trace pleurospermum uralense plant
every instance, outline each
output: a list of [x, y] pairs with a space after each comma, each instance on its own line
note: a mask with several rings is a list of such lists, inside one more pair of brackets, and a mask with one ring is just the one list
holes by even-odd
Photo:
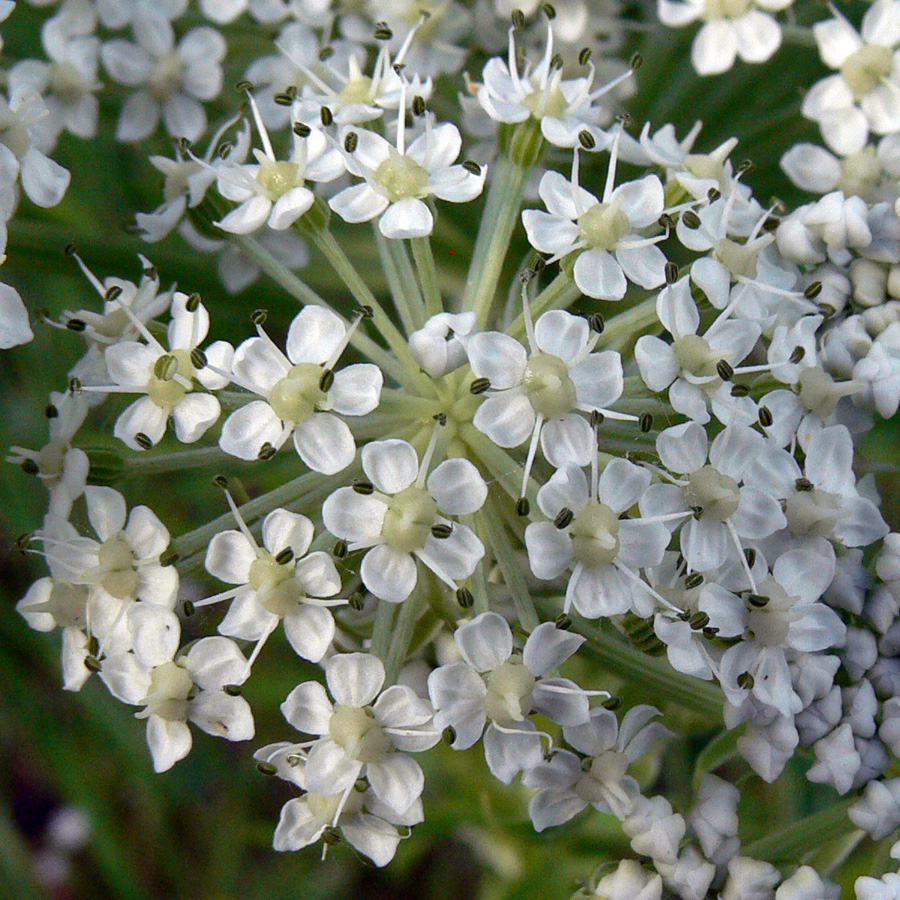
[[[782, 170], [811, 199], [793, 207], [756, 198], [749, 168], [731, 160], [738, 138], [706, 144], [699, 123], [634, 124], [623, 110], [641, 83], [641, 56], [629, 52], [655, 10], [569, 0], [555, 5], [378, 0], [359, 5], [210, 0], [158, 4], [66, 0], [14, 10], [41, 35], [33, 57], [4, 45], [6, 95], [0, 98], [0, 212], [15, 238], [80, 180], [52, 158], [60, 135], [134, 143], [165, 131], [173, 149], [146, 159], [163, 179], [155, 209], [134, 211], [143, 254], [103, 273], [66, 248], [97, 296], [89, 308], [39, 313], [46, 301], [0, 285], [0, 337], [6, 349], [32, 339], [80, 347], [65, 381], [47, 385], [48, 440], [39, 450], [12, 446], [8, 457], [47, 488], [47, 515], [18, 544], [48, 566], [16, 606], [33, 629], [61, 632], [62, 687], [75, 692], [93, 678], [144, 721], [152, 768], [163, 773], [191, 753], [196, 729], [246, 746], [259, 771], [289, 782], [272, 844], [282, 851], [346, 843], [380, 867], [430, 814], [423, 764], [440, 742], [462, 752], [480, 744], [489, 773], [526, 801], [532, 828], [549, 836], [570, 820], [606, 815], [621, 835], [585, 865], [578, 897], [836, 899], [841, 882], [861, 900], [900, 898], [890, 858], [900, 856], [900, 539], [884, 521], [873, 479], [853, 469], [856, 443], [900, 404], [900, 1], [878, 0], [860, 12], [778, 3], [659, 2], [659, 19], [673, 27], [701, 20], [689, 58], [701, 76], [768, 60], [784, 40], [835, 72], [810, 87], [795, 111], [821, 126], [823, 142], [783, 147]], [[825, 788], [808, 816], [748, 842], [738, 811], [753, 782], [776, 783], [786, 768]], [[244, 686], [264, 679], [273, 645], [288, 647], [297, 678], [281, 704], [282, 732], [261, 747]], [[168, 286], [153, 246], [168, 238], [215, 260], [222, 287]], [[693, 784], [676, 784], [659, 764], [676, 743], [692, 747]], [[168, 479], [188, 470], [181, 522], [166, 525]]]

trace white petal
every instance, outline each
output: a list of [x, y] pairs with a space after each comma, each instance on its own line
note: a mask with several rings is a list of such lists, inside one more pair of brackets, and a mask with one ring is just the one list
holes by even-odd
[[620, 458], [615, 458], [607, 464], [600, 476], [598, 484], [598, 493], [600, 500], [618, 514], [626, 511], [639, 502], [644, 495], [652, 480], [652, 473], [647, 469]]
[[562, 310], [551, 310], [540, 317], [534, 325], [535, 341], [540, 350], [557, 357], [568, 363], [584, 350], [590, 337], [590, 326], [584, 317], [575, 316]]
[[344, 339], [347, 329], [339, 315], [321, 306], [307, 305], [291, 322], [286, 344], [287, 356], [294, 365], [300, 363], [323, 364], [328, 360]]
[[385, 675], [384, 666], [377, 657], [363, 653], [335, 654], [324, 665], [329, 690], [336, 703], [354, 707], [365, 707], [373, 702], [383, 686]]
[[292, 690], [280, 707], [281, 711], [288, 723], [301, 732], [312, 735], [324, 735], [329, 733], [329, 724], [334, 711], [332, 704], [328, 697], [324, 686], [317, 682], [303, 682]]
[[381, 762], [369, 762], [365, 771], [374, 794], [393, 811], [400, 815], [406, 812], [421, 795], [424, 785], [424, 775], [418, 764], [410, 757], [402, 753], [390, 753]]
[[196, 392], [191, 392], [182, 399], [172, 411], [177, 439], [183, 443], [194, 443], [219, 419], [221, 409], [218, 399], [212, 394]]
[[528, 638], [523, 651], [523, 662], [530, 672], [537, 677], [543, 676], [548, 672], [559, 667], [562, 663], [574, 654], [586, 639], [580, 635], [558, 629], [553, 623], [545, 622], [536, 627]]
[[300, 657], [314, 663], [320, 662], [330, 647], [335, 631], [335, 624], [331, 612], [326, 608], [303, 604], [283, 618], [283, 623], [286, 637], [294, 650]]
[[257, 460], [261, 449], [267, 443], [277, 447], [280, 443], [284, 428], [281, 421], [266, 401], [254, 401], [232, 413], [223, 425], [219, 441], [220, 448], [230, 455], [246, 460]]
[[0, 283], [0, 351], [29, 342], [34, 338], [29, 322], [28, 312], [18, 292], [8, 285]]
[[470, 622], [458, 627], [454, 636], [461, 655], [467, 664], [479, 672], [487, 672], [497, 668], [507, 660], [513, 651], [513, 637], [509, 626], [505, 619], [496, 613], [488, 612], [478, 616]]
[[126, 520], [126, 505], [123, 496], [112, 488], [99, 486], [87, 486], [84, 491], [88, 514], [91, 525], [102, 542], [118, 534], [125, 528]]
[[489, 396], [478, 408], [473, 419], [473, 425], [501, 447], [517, 447], [529, 438], [534, 428], [536, 416], [530, 402], [524, 394], [513, 392], [507, 392], [493, 396]]
[[348, 425], [337, 416], [326, 412], [315, 412], [304, 421], [297, 425], [293, 433], [294, 446], [301, 459], [311, 470], [325, 474], [336, 474], [348, 466], [354, 459], [356, 446]]
[[363, 468], [377, 490], [387, 494], [396, 494], [412, 485], [418, 475], [419, 461], [415, 449], [408, 442], [398, 439], [371, 442], [364, 447], [361, 454]]
[[540, 438], [542, 450], [547, 461], [556, 468], [588, 465], [595, 450], [595, 444], [593, 432], [587, 420], [581, 415], [571, 413], [560, 418], [549, 419], [543, 424]]
[[752, 8], [734, 20], [738, 55], [746, 62], [760, 63], [769, 59], [781, 45], [781, 28], [772, 16], [760, 10]]
[[383, 384], [383, 376], [381, 371], [376, 365], [363, 363], [349, 366], [335, 373], [334, 382], [327, 395], [327, 402], [333, 410], [343, 415], [360, 416], [373, 411], [378, 405]]
[[377, 598], [391, 602], [401, 602], [407, 598], [415, 587], [417, 579], [417, 570], [415, 558], [408, 553], [402, 552], [386, 545], [378, 545], [367, 552], [360, 567], [360, 575], [365, 585]]
[[657, 437], [656, 448], [662, 462], [670, 471], [682, 474], [689, 474], [699, 469], [707, 462], [707, 437], [703, 427], [694, 423], [685, 423], [665, 430]]
[[598, 353], [593, 353], [569, 370], [569, 376], [575, 385], [577, 399], [580, 406], [590, 409], [601, 409], [610, 407], [621, 395], [624, 387], [624, 377], [621, 356], [617, 351], [603, 351]]
[[731, 68], [735, 60], [737, 51], [737, 39], [735, 29], [730, 20], [716, 19], [704, 24], [696, 36], [692, 45], [691, 60], [697, 72], [702, 75], [721, 74]]
[[444, 461], [432, 471], [427, 480], [427, 489], [443, 513], [447, 515], [459, 515], [470, 514], [478, 510], [483, 505], [488, 493], [487, 485], [476, 467], [468, 460], [461, 458], [452, 458]]
[[500, 332], [480, 332], [471, 337], [466, 348], [473, 373], [478, 377], [487, 377], [494, 389], [501, 390], [513, 387], [519, 383], [527, 363], [527, 354], [525, 349], [518, 341]]
[[356, 493], [351, 487], [345, 487], [333, 492], [325, 501], [322, 508], [323, 522], [327, 530], [337, 537], [353, 542], [368, 542], [376, 539], [380, 536], [387, 505], [373, 496], [367, 496]]
[[415, 555], [443, 580], [458, 581], [469, 577], [484, 554], [484, 547], [480, 540], [468, 526], [458, 523], [454, 523], [449, 538], [439, 539], [429, 535], [423, 548], [415, 551]]
[[204, 565], [208, 572], [220, 580], [230, 584], [245, 584], [249, 581], [250, 567], [257, 558], [256, 550], [241, 532], [233, 530], [216, 533], [209, 544]]
[[531, 570], [535, 576], [544, 580], [552, 580], [560, 576], [570, 564], [573, 558], [572, 542], [568, 535], [558, 529], [550, 522], [531, 523], [526, 529], [525, 539]]
[[581, 253], [576, 260], [573, 273], [576, 284], [583, 293], [592, 298], [611, 300], [619, 300], [624, 297], [627, 287], [626, 279], [620, 265], [610, 253], [604, 250], [592, 249]]
[[160, 773], [168, 770], [177, 762], [187, 756], [192, 746], [192, 740], [189, 728], [184, 721], [171, 721], [152, 714], [147, 720], [147, 740], [153, 761], [154, 771]]
[[22, 187], [29, 199], [37, 205], [46, 208], [56, 206], [61, 200], [70, 182], [70, 175], [69, 171], [39, 151], [36, 147], [31, 146], [21, 161], [20, 176]]

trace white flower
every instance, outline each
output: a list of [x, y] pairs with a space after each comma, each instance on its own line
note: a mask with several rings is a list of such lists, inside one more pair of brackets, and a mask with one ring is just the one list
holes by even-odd
[[377, 365], [357, 364], [333, 371], [360, 320], [358, 316], [349, 329], [337, 314], [323, 307], [307, 306], [292, 321], [288, 334], [285, 356], [259, 326], [259, 337], [247, 339], [235, 351], [231, 372], [233, 382], [265, 399], [250, 402], [233, 413], [224, 423], [219, 443], [224, 451], [241, 459], [255, 460], [267, 446], [277, 451], [291, 436], [298, 455], [309, 468], [327, 474], [339, 472], [353, 462], [355, 442], [349, 428], [340, 416], [363, 416], [374, 410], [379, 403], [383, 377]]
[[658, 740], [671, 733], [662, 724], [650, 722], [660, 713], [653, 706], [639, 705], [628, 711], [620, 724], [614, 713], [602, 708], [593, 708], [589, 720], [579, 725], [564, 727], [565, 741], [587, 758], [583, 761], [569, 751], [560, 751], [530, 770], [523, 778], [523, 784], [540, 789], [529, 802], [529, 814], [537, 831], [569, 820], [591, 804], [598, 810], [611, 812], [622, 820], [633, 814], [640, 794], [640, 789], [635, 779], [627, 774], [628, 767], [638, 759]]
[[613, 147], [609, 173], [602, 200], [578, 186], [577, 150], [571, 182], [555, 171], [546, 172], [540, 182], [539, 193], [548, 211], [524, 210], [522, 220], [532, 246], [556, 259], [576, 253], [573, 276], [579, 290], [591, 297], [609, 300], [620, 300], [625, 296], [628, 280], [649, 289], [660, 286], [665, 280], [665, 255], [655, 246], [664, 236], [648, 238], [636, 233], [634, 229], [644, 229], [656, 223], [664, 211], [664, 191], [659, 178], [652, 174], [613, 189], [617, 143]]
[[30, 325], [28, 312], [20, 295], [16, 289], [4, 283], [0, 283], [0, 350], [4, 350], [30, 342], [35, 337]]
[[409, 336], [409, 350], [425, 372], [433, 378], [440, 378], [464, 365], [467, 361], [466, 346], [469, 338], [477, 329], [477, 315], [473, 311], [455, 314], [443, 312], [431, 317], [422, 328], [415, 331]]
[[280, 161], [276, 158], [268, 133], [251, 95], [250, 102], [263, 145], [263, 151], [253, 149], [257, 164], [240, 165], [227, 160], [218, 166], [218, 188], [223, 197], [240, 204], [216, 224], [224, 231], [239, 234], [250, 234], [266, 224], [277, 230], [286, 230], [312, 206], [316, 196], [305, 184], [307, 179], [317, 182], [331, 182], [345, 171], [340, 151], [330, 145], [323, 131], [300, 124], [292, 130], [292, 151], [289, 160]]
[[866, 144], [870, 130], [877, 134], [890, 134], [900, 129], [900, 102], [897, 95], [898, 86], [896, 58], [900, 35], [896, 25], [898, 6], [896, 0], [876, 0], [865, 13], [860, 34], [834, 9], [835, 18], [816, 23], [813, 28], [821, 56], [826, 65], [839, 72], [818, 82], [807, 92], [801, 108], [803, 115], [818, 122], [825, 142], [836, 153], [846, 155], [861, 151]]
[[218, 399], [212, 394], [193, 390], [195, 380], [209, 389], [220, 388], [228, 384], [227, 372], [233, 351], [230, 345], [223, 341], [214, 342], [205, 353], [197, 352], [209, 329], [209, 316], [203, 304], [179, 291], [172, 302], [172, 318], [168, 328], [168, 351], [133, 314], [129, 317], [148, 343], [122, 341], [111, 346], [105, 352], [106, 365], [114, 385], [83, 388], [100, 392], [147, 394], [128, 406], [117, 419], [113, 434], [132, 449], [142, 450], [157, 444], [165, 433], [169, 417], [173, 417], [177, 439], [184, 443], [194, 443], [218, 420], [221, 410]]
[[223, 581], [238, 586], [194, 605], [199, 606], [231, 598], [229, 610], [217, 629], [223, 634], [250, 641], [263, 641], [282, 619], [288, 641], [300, 657], [318, 663], [329, 648], [336, 629], [328, 605], [343, 604], [343, 600], [327, 601], [340, 590], [340, 577], [330, 556], [322, 551], [307, 553], [315, 531], [311, 521], [303, 515], [277, 509], [267, 515], [262, 526], [262, 548], [258, 545], [241, 518], [237, 519], [241, 530], [220, 532], [210, 541], [205, 560], [206, 570]]
[[641, 500], [651, 481], [651, 472], [622, 459], [612, 459], [599, 476], [596, 463], [592, 461], [592, 477], [590, 486], [582, 470], [576, 467], [560, 468], [537, 494], [538, 505], [550, 521], [530, 523], [526, 529], [525, 540], [532, 572], [541, 579], [550, 580], [557, 578], [571, 567], [572, 572], [567, 585], [564, 613], [573, 607], [582, 615], [591, 619], [623, 613], [633, 607], [633, 591], [652, 590], [641, 582], [633, 569], [660, 564], [669, 541], [669, 532], [661, 522], [645, 522], [640, 518], [620, 520], [619, 516]]
[[523, 475], [523, 497], [539, 439], [545, 458], [555, 467], [588, 465], [595, 447], [595, 440], [585, 414], [598, 410], [611, 419], [634, 420], [634, 416], [618, 413], [609, 408], [621, 395], [624, 383], [621, 356], [615, 351], [592, 352], [600, 336], [592, 333], [587, 320], [560, 310], [552, 310], [542, 315], [532, 328], [524, 288], [522, 288], [530, 353], [513, 338], [501, 332], [482, 332], [470, 337], [466, 347], [473, 374], [489, 380], [491, 388], [473, 416], [473, 425], [500, 447], [517, 447], [531, 437], [531, 444]]
[[[392, 239], [422, 237], [432, 233], [434, 217], [425, 199], [432, 196], [455, 203], [471, 201], [482, 192], [486, 176], [486, 167], [469, 167], [455, 163], [461, 148], [461, 138], [458, 129], [452, 123], [432, 124], [432, 114], [426, 113], [425, 133], [417, 137], [406, 149], [404, 116], [398, 118], [396, 147], [377, 133], [366, 130], [344, 130], [341, 136], [345, 149], [345, 165], [351, 173], [366, 180], [362, 183], [345, 189], [329, 199], [329, 206], [347, 222], [356, 223], [379, 217], [379, 229], [384, 236]], [[346, 149], [353, 144], [352, 152]]]
[[361, 563], [360, 575], [366, 588], [382, 600], [401, 602], [409, 596], [417, 582], [417, 560], [422, 562], [444, 582], [455, 590], [459, 581], [469, 577], [484, 554], [483, 544], [471, 529], [446, 517], [473, 513], [482, 507], [487, 495], [487, 486], [475, 466], [466, 459], [449, 458], [428, 473], [437, 434], [436, 430], [420, 465], [415, 449], [407, 442], [396, 439], [369, 442], [362, 450], [362, 465], [370, 483], [354, 488], [340, 488], [327, 498], [322, 508], [323, 522], [331, 533], [349, 542], [349, 550], [368, 549]]
[[768, 60], [781, 45], [781, 29], [770, 13], [786, 9], [794, 0], [656, 0], [660, 21], [671, 27], [681, 27], [698, 20], [705, 21], [693, 41], [691, 56], [692, 63], [699, 74], [710, 75], [724, 72], [731, 68], [737, 56], [746, 62], [759, 63]]
[[278, 776], [301, 788], [303, 795], [290, 800], [283, 806], [273, 841], [275, 851], [299, 850], [317, 841], [327, 833], [331, 837], [340, 835], [356, 849], [370, 858], [375, 865], [384, 866], [392, 859], [402, 838], [398, 826], [413, 827], [424, 819], [421, 800], [417, 799], [401, 816], [378, 799], [371, 787], [334, 794], [320, 794], [307, 790], [305, 746], [282, 742], [261, 748], [253, 755], [261, 764], [274, 767]]
[[147, 739], [156, 773], [166, 771], [190, 752], [193, 738], [186, 722], [191, 721], [207, 733], [234, 741], [250, 740], [255, 733], [252, 712], [246, 699], [224, 689], [242, 684], [249, 673], [247, 662], [235, 643], [225, 637], [208, 637], [195, 642], [185, 654], [176, 656], [175, 647], [170, 650], [168, 659], [160, 659], [154, 666], [147, 666], [130, 653], [111, 656], [104, 661], [101, 676], [113, 695], [127, 703], [144, 707], [135, 717], [147, 720]]
[[463, 660], [440, 667], [428, 676], [428, 691], [435, 709], [435, 724], [440, 730], [450, 726], [454, 732], [453, 748], [462, 750], [470, 747], [484, 735], [485, 757], [492, 774], [505, 783], [510, 783], [517, 771], [531, 769], [541, 758], [541, 737], [528, 717], [532, 712], [539, 712], [564, 725], [578, 725], [587, 721], [589, 714], [588, 695], [568, 679], [542, 677], [575, 653], [584, 640], [581, 636], [559, 630], [551, 623], [540, 624], [530, 635], [521, 653], [514, 652], [513, 635], [505, 619], [489, 611], [458, 628], [453, 636]]
[[205, 131], [207, 124], [206, 112], [201, 102], [215, 99], [221, 91], [223, 76], [221, 64], [226, 52], [226, 42], [217, 30], [207, 27], [195, 28], [182, 37], [176, 46], [173, 28], [167, 18], [156, 10], [152, 12], [142, 9], [135, 16], [131, 24], [137, 44], [118, 38], [107, 41], [101, 49], [101, 59], [112, 77], [123, 85], [139, 88], [126, 101], [120, 113], [116, 131], [117, 140], [128, 142], [138, 142], [154, 133], [161, 115], [169, 135], [195, 140]]
[[382, 691], [385, 674], [383, 666], [377, 657], [362, 653], [336, 654], [324, 663], [328, 689], [335, 702], [330, 701], [324, 687], [319, 682], [304, 682], [291, 692], [281, 707], [286, 720], [301, 732], [321, 736], [309, 747], [305, 771], [306, 789], [314, 793], [328, 795], [351, 793], [358, 778], [366, 777], [376, 797], [397, 815], [404, 815], [420, 796], [425, 783], [421, 767], [404, 751], [419, 752], [434, 746], [440, 739], [440, 732], [432, 723], [432, 707], [406, 686], [394, 685]]

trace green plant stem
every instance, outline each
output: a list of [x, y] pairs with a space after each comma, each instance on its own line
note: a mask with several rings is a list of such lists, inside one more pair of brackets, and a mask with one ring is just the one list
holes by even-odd
[[506, 532], [494, 496], [489, 492], [485, 505], [478, 514], [479, 530], [486, 535], [490, 549], [511, 592], [519, 623], [530, 633], [540, 622], [523, 573], [522, 560], [518, 558]]
[[604, 330], [597, 345], [602, 348], [609, 348], [624, 352], [642, 334], [659, 327], [656, 309], [656, 297], [652, 296], [607, 320]]
[[641, 687], [650, 702], [670, 701], [699, 714], [711, 721], [721, 723], [724, 698], [720, 689], [714, 684], [676, 672], [664, 658], [649, 656], [639, 651], [620, 637], [609, 623], [599, 626], [576, 615], [569, 614], [573, 621], [572, 630], [589, 639], [584, 649], [591, 656], [609, 673]]
[[389, 649], [394, 628], [395, 616], [398, 604], [380, 600], [376, 609], [370, 648], [370, 652], [381, 660], [383, 664], [387, 667]]
[[[428, 601], [428, 591], [424, 584], [420, 584], [406, 600], [401, 603], [396, 617], [385, 664], [386, 674], [385, 685], [391, 685], [395, 683], [401, 669], [407, 659], [416, 624], [420, 617]], [[419, 573], [420, 583], [423, 579], [423, 572]]]
[[820, 848], [827, 841], [853, 832], [857, 830], [847, 815], [847, 810], [856, 801], [855, 796], [842, 800], [822, 810], [753, 842], [744, 847], [743, 853], [752, 858], [770, 862], [774, 864], [780, 862], [795, 864], [801, 862], [805, 855]]
[[[577, 300], [581, 293], [570, 276], [564, 272], [560, 272], [550, 284], [546, 286], [530, 304], [531, 317], [535, 320], [542, 314], [552, 309], [558, 309], [567, 307]], [[505, 331], [514, 338], [521, 339], [525, 334], [525, 323], [524, 314], [520, 313]]]
[[522, 194], [528, 170], [505, 157], [501, 157], [493, 167], [491, 181], [474, 248], [462, 304], [463, 310], [474, 310], [478, 315], [479, 327], [484, 328], [488, 323], [490, 309], [495, 297], [497, 285], [507, 253], [512, 233], [518, 221]]
[[[472, 450], [490, 471], [495, 480], [510, 498], [516, 499], [520, 498], [522, 464], [513, 459], [507, 452], [497, 446], [471, 424], [466, 424], [460, 427], [460, 437]], [[537, 484], [530, 478], [526, 495], [533, 500], [536, 494]]]
[[156, 455], [135, 455], [127, 460], [123, 472], [124, 477], [135, 475], [145, 476], [203, 467], [220, 462], [230, 457], [217, 446], [195, 448]]
[[409, 258], [402, 241], [386, 239], [376, 225], [373, 230], [381, 261], [394, 302], [404, 328], [408, 334], [422, 327], [426, 319], [424, 303]]
[[444, 309], [431, 245], [430, 236], [413, 238], [410, 242], [416, 267], [424, 296], [426, 313], [429, 318], [438, 314]]
[[401, 364], [403, 375], [398, 381], [409, 384], [419, 392], [428, 395], [434, 393], [430, 379], [422, 374], [417, 363], [410, 352], [405, 338], [387, 314], [359, 273], [353, 265], [336, 239], [330, 231], [309, 231], [311, 238], [360, 305], [369, 307], [373, 310], [375, 327], [379, 330], [390, 348]]

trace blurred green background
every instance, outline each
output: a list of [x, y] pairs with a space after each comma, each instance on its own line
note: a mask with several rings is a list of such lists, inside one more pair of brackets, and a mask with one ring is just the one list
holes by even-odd
[[[386, 871], [375, 870], [341, 844], [321, 864], [319, 847], [278, 855], [269, 846], [280, 807], [292, 795], [288, 785], [257, 773], [250, 749], [292, 736], [277, 707], [293, 686], [313, 675], [280, 640], [272, 639], [245, 693], [256, 713], [257, 735], [250, 748], [220, 742], [196, 731], [192, 755], [161, 776], [153, 774], [141, 724], [93, 678], [78, 695], [60, 691], [59, 638], [29, 631], [13, 605], [45, 570], [40, 555], [15, 550], [16, 536], [40, 526], [46, 496], [36, 480], [8, 464], [0, 485], [0, 896], [24, 900], [52, 897], [91, 900], [244, 900], [288, 898], [419, 898], [423, 900], [567, 897], [603, 858], [629, 852], [615, 821], [594, 813], [544, 835], [535, 835], [527, 819], [527, 790], [503, 787], [489, 778], [479, 749], [456, 754], [442, 745], [424, 757], [426, 817]], [[72, 240], [95, 275], [139, 278], [138, 251], [149, 255], [164, 283], [200, 293], [213, 312], [213, 337], [238, 341], [250, 334], [249, 312], [265, 306], [276, 341], [298, 308], [296, 302], [263, 279], [236, 297], [225, 294], [210, 260], [197, 255], [176, 238], [148, 248], [127, 231], [136, 211], [153, 209], [159, 202], [160, 175], [146, 161], [150, 152], [170, 152], [164, 138], [126, 147], [104, 138], [88, 144], [65, 138], [53, 156], [73, 172], [72, 186], [60, 207], [42, 212], [24, 200], [12, 224], [3, 278], [18, 288], [32, 312], [37, 340], [0, 356], [0, 446], [40, 447], [45, 440], [47, 391], [65, 389], [67, 370], [82, 352], [79, 336], [42, 325], [38, 313], [98, 307], [99, 299], [62, 248]], [[740, 66], [716, 81], [697, 79], [686, 62], [693, 32], [635, 31], [632, 44], [645, 57], [631, 111], [635, 134], [647, 118], [657, 127], [673, 121], [682, 135], [697, 117], [705, 122], [697, 147], [708, 151], [734, 134], [742, 138], [734, 159], [750, 158], [757, 168], [748, 178], [762, 202], [776, 196], [790, 205], [803, 201], [778, 170], [779, 155], [796, 140], [815, 139], [815, 129], [797, 114], [802, 88], [822, 74], [809, 48], [784, 47], [767, 66]], [[728, 763], [728, 774], [742, 783], [745, 838], [750, 841], [834, 801], [834, 792], [815, 790], [803, 780], [801, 758], [774, 787], [762, 785], [741, 762]], [[126, 474], [118, 485], [131, 504], [149, 503], [175, 535], [190, 529], [200, 509], [226, 510], [208, 472], [173, 475], [160, 489]], [[695, 735], [674, 740], [642, 776], [676, 802], [688, 800], [691, 774], [701, 749], [718, 733], [717, 724], [673, 706], [666, 710], [667, 722]], [[896, 470], [900, 455], [897, 421], [882, 424], [863, 441], [861, 471], [877, 470], [887, 519], [900, 526]], [[436, 243], [447, 251], [438, 258], [460, 276], [480, 203], [461, 209], [443, 205]], [[39, 14], [23, 5], [4, 26], [4, 63], [39, 53]], [[53, 851], [52, 824], [65, 809], [86, 815], [91, 833], [82, 848], [68, 855]], [[361, 272], [378, 273], [371, 235], [364, 227], [341, 237]], [[323, 260], [315, 258], [303, 276], [337, 303]], [[221, 471], [241, 479], [250, 496], [263, 488], [252, 468], [232, 460]], [[603, 671], [588, 660], [577, 673], [590, 686], [606, 687]], [[511, 274], [528, 252], [520, 228], [509, 261]], [[103, 103], [107, 127], [115, 118], [114, 91]], [[285, 457], [275, 472], [289, 478], [298, 466]], [[874, 848], [862, 847], [857, 868], [869, 865]], [[224, 118], [236, 96], [226, 93], [218, 102]], [[603, 161], [586, 183], [599, 183], [606, 171]], [[655, 699], [624, 688], [629, 702]], [[110, 434], [114, 412], [97, 421]]]

